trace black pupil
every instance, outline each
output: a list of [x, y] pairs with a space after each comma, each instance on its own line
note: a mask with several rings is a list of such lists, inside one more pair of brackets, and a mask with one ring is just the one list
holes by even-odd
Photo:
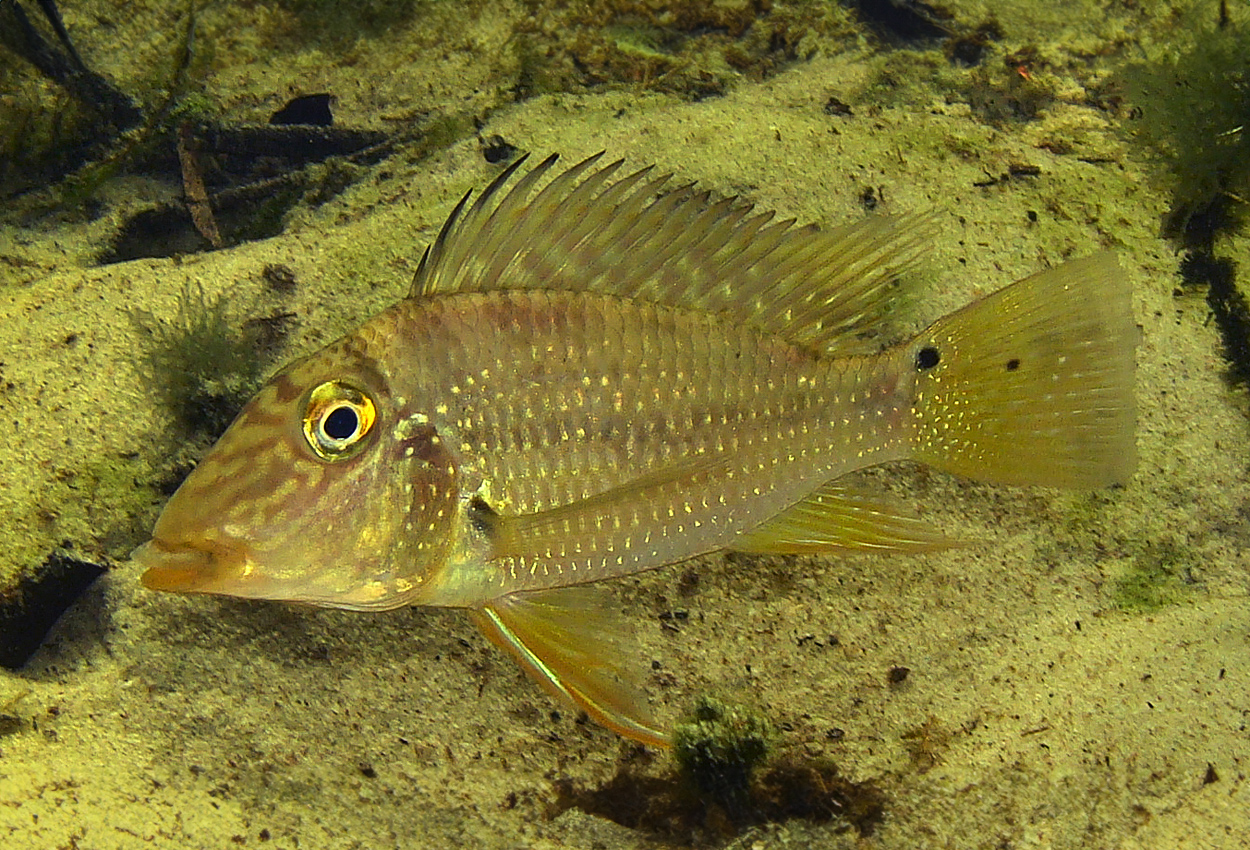
[[323, 421], [323, 431], [329, 438], [339, 441], [348, 439], [356, 433], [359, 423], [359, 419], [354, 409], [345, 405], [336, 408], [326, 415]]
[[917, 352], [915, 361], [917, 370], [922, 371], [930, 369], [936, 366], [940, 361], [940, 356], [938, 350], [932, 346], [928, 346], [921, 349]]

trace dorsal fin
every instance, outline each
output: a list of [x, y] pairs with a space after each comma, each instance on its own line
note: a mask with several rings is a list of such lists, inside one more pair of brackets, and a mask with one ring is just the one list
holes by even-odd
[[558, 160], [550, 155], [504, 192], [526, 158], [515, 161], [469, 207], [470, 193], [460, 201], [420, 263], [410, 295], [417, 298], [440, 293], [525, 289], [599, 292], [676, 307], [709, 311], [777, 335], [794, 344], [825, 352], [848, 353], [880, 345], [857, 339], [884, 316], [899, 277], [916, 262], [928, 241], [932, 217], [873, 218], [827, 231], [779, 220], [733, 197], [719, 198], [688, 185], [667, 188], [672, 176], [647, 167], [618, 178], [619, 160], [597, 168], [602, 152], [551, 178], [541, 190], [535, 190]]

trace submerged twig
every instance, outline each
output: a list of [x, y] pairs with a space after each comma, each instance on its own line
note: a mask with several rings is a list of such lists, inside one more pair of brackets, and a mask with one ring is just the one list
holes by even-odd
[[98, 112], [111, 123], [123, 131], [143, 121], [143, 111], [135, 101], [100, 75], [86, 68], [70, 41], [53, 0], [40, 0], [40, 6], [63, 45], [68, 49], [68, 55], [58, 50], [39, 33], [17, 0], [0, 0], [0, 39], [19, 55], [77, 99]]
[[198, 150], [191, 123], [183, 122], [178, 126], [177, 146], [187, 206], [196, 229], [210, 244], [214, 249], [221, 249], [224, 244], [210, 204], [197, 154]]
[[79, 71], [87, 71], [86, 67], [73, 45], [65, 27], [55, 0], [38, 0], [41, 9], [54, 30], [62, 45], [69, 54]]

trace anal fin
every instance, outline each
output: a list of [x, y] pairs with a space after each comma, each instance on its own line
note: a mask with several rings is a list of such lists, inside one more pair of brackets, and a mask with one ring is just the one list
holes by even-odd
[[581, 586], [507, 595], [471, 611], [477, 624], [488, 638], [515, 658], [524, 670], [553, 695], [586, 712], [597, 723], [625, 737], [659, 748], [671, 747], [671, 736], [652, 718], [639, 678], [625, 662], [631, 655], [626, 626], [609, 606], [610, 595], [596, 588]]
[[864, 551], [925, 552], [958, 546], [960, 542], [949, 538], [917, 516], [908, 508], [882, 495], [844, 485], [829, 483], [780, 514], [737, 539], [729, 547], [735, 551], [760, 554], [810, 554], [834, 551]]

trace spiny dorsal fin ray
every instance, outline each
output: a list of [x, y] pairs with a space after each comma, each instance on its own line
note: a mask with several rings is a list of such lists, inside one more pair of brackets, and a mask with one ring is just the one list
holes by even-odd
[[505, 184], [517, 173], [524, 157], [511, 165], [469, 207], [467, 195], [455, 209], [419, 267], [410, 295], [514, 289], [538, 289], [597, 292], [716, 313], [818, 351], [848, 353], [870, 347], [854, 337], [881, 319], [893, 297], [894, 284], [920, 257], [933, 225], [931, 217], [875, 218], [824, 231], [813, 226], [796, 227], [793, 220], [774, 221], [772, 212], [756, 213], [751, 205], [686, 185], [665, 190], [672, 176], [645, 168], [617, 179], [622, 160], [598, 167], [602, 152], [551, 178], [540, 190], [536, 188], [557, 163], [554, 155], [542, 161], [505, 192]]
[[583, 586], [504, 596], [472, 611], [475, 621], [489, 639], [513, 656], [527, 673], [553, 695], [584, 711], [600, 724], [624, 736], [661, 749], [671, 746], [670, 735], [651, 716], [638, 672], [626, 666], [624, 659], [636, 658], [638, 654], [619, 615], [610, 606], [611, 597], [599, 589]]
[[759, 554], [810, 554], [835, 551], [861, 551], [928, 552], [960, 545], [959, 541], [947, 537], [918, 516], [910, 509], [881, 494], [830, 482], [787, 510], [737, 539], [729, 547], [736, 551]]

